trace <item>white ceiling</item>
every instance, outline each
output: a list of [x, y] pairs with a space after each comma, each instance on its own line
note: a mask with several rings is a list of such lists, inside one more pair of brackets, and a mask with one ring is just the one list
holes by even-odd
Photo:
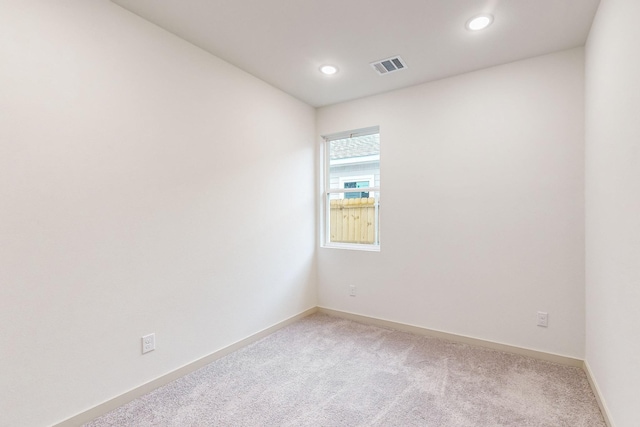
[[[180, 0], [111, 0], [127, 9], [305, 102], [317, 107], [363, 97], [525, 58], [584, 45], [600, 0]], [[407, 70], [379, 76], [368, 63], [395, 55], [401, 56], [408, 66]], [[494, 14], [494, 23], [481, 32], [469, 32], [465, 27], [466, 20], [480, 13]], [[324, 64], [334, 64], [341, 70], [334, 76], [321, 75], [318, 68]]]

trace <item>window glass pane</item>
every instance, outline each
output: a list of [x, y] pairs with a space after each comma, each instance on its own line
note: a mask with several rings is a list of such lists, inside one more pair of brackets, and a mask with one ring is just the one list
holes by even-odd
[[329, 199], [329, 236], [330, 242], [335, 243], [379, 244], [378, 225], [379, 201], [379, 193], [372, 193], [372, 197], [359, 197], [360, 192], [349, 192], [344, 194], [344, 199]]
[[[356, 183], [356, 188], [371, 187], [380, 187], [380, 149], [379, 134], [371, 134], [373, 135], [358, 136], [351, 138], [338, 139], [329, 141], [329, 189], [348, 188], [353, 188], [355, 187], [345, 187], [343, 183], [352, 182]], [[339, 195], [334, 195], [333, 198], [343, 198]], [[358, 185], [361, 181], [364, 184]]]

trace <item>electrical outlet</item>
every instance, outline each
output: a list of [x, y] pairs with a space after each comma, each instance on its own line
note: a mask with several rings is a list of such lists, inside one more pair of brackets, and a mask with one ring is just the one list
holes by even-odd
[[538, 313], [537, 311], [537, 325], [543, 327], [547, 327], [548, 325], [548, 313], [539, 311]]
[[142, 337], [142, 354], [155, 350], [155, 333], [151, 333], [153, 334], [146, 335]]
[[350, 285], [350, 294], [348, 295], [352, 296], [356, 296], [356, 286], [354, 285]]

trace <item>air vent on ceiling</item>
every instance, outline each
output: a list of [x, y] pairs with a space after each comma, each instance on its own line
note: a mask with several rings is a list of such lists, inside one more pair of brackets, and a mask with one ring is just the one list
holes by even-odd
[[377, 61], [370, 64], [378, 74], [383, 75], [402, 70], [407, 68], [406, 63], [398, 56], [393, 57]]

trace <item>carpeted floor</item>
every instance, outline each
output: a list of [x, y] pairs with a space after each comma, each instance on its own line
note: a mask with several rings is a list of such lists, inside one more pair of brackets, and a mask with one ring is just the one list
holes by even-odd
[[568, 367], [508, 353], [370, 326], [316, 313], [180, 379], [158, 389], [87, 424], [92, 427], [111, 426], [314, 426], [486, 426], [605, 427], [604, 422], [584, 372], [580, 368]]

